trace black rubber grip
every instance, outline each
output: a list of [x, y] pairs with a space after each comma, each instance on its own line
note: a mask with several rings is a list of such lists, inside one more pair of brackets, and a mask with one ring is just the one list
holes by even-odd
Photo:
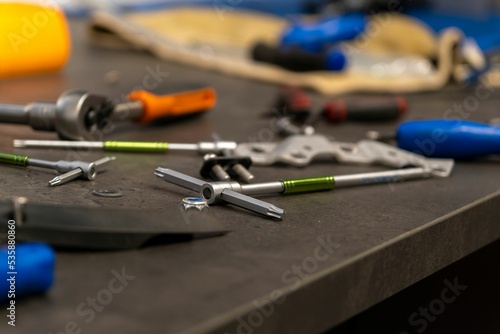
[[262, 62], [273, 64], [292, 71], [301, 72], [326, 70], [325, 65], [326, 61], [324, 55], [318, 55], [296, 49], [292, 49], [285, 51], [281, 50], [278, 48], [262, 43], [256, 43], [252, 49], [252, 59]]
[[407, 111], [407, 102], [405, 98], [401, 97], [384, 97], [380, 98], [365, 98], [357, 100], [351, 100], [347, 101], [343, 100], [336, 100], [328, 102], [325, 106], [323, 112], [329, 122], [336, 123], [347, 121], [370, 122], [379, 122], [396, 120]]

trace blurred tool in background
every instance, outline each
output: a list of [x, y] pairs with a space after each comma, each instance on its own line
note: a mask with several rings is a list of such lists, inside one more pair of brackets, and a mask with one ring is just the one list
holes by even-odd
[[264, 116], [269, 117], [293, 117], [295, 121], [301, 122], [305, 121], [311, 114], [312, 110], [312, 102], [310, 96], [303, 90], [299, 87], [286, 85], [281, 87], [275, 102], [272, 108], [269, 112], [264, 113]]
[[432, 120], [412, 121], [401, 124], [397, 130], [396, 135], [386, 136], [382, 136], [377, 132], [372, 132], [368, 133], [368, 137], [384, 141], [396, 140], [398, 147], [403, 149], [430, 157], [460, 159], [470, 159], [483, 157], [489, 155], [500, 154], [500, 126], [483, 123], [460, 120]]
[[[379, 14], [353, 13], [332, 15], [321, 18], [307, 18], [301, 17], [290, 19], [242, 10], [246, 2], [237, 5], [217, 11], [212, 8], [175, 8], [130, 14], [106, 11], [95, 11], [90, 19], [91, 38], [96, 45], [108, 48], [120, 41], [142, 49], [146, 48], [159, 58], [226, 74], [281, 84], [293, 84], [317, 90], [325, 94], [341, 94], [355, 91], [370, 92], [398, 93], [441, 89], [450, 79], [450, 75], [463, 61], [457, 55], [462, 49], [456, 47], [466, 38], [458, 29], [447, 29], [438, 34], [420, 21], [396, 11]], [[209, 56], [201, 50], [211, 50]], [[254, 58], [266, 61], [252, 61], [252, 52]], [[204, 24], [216, 21], [216, 25]], [[161, 39], [150, 36], [162, 35]], [[470, 77], [461, 75], [460, 79]]]
[[282, 86], [272, 110], [264, 113], [265, 117], [274, 117], [278, 118], [276, 126], [280, 133], [286, 135], [291, 135], [304, 134], [309, 135], [315, 133], [313, 125], [319, 121], [324, 120], [330, 123], [355, 122], [385, 122], [394, 121], [405, 115], [408, 109], [408, 103], [405, 97], [401, 96], [366, 96], [354, 98], [342, 99], [338, 98], [329, 100], [321, 107], [320, 112], [314, 112], [312, 106], [311, 97], [303, 90], [299, 87], [291, 86]]
[[298, 72], [321, 71], [340, 71], [344, 69], [347, 63], [347, 58], [339, 48], [333, 47], [323, 52], [314, 53], [314, 52], [305, 51], [297, 47], [286, 49], [282, 49], [268, 45], [264, 43], [257, 43], [252, 50], [252, 59], [256, 61], [263, 62], [279, 66], [288, 70]]
[[61, 160], [57, 161], [50, 161], [38, 159], [34, 159], [27, 156], [18, 155], [0, 152], [0, 163], [17, 166], [24, 167], [30, 166], [51, 169], [52, 169], [62, 174], [49, 181], [49, 186], [54, 186], [61, 185], [78, 178], [86, 179], [91, 181], [95, 179], [99, 168], [103, 165], [111, 161], [115, 160], [115, 157], [105, 157], [94, 162]]
[[307, 0], [307, 11], [313, 13], [320, 13], [323, 15], [336, 15], [348, 13], [358, 13], [362, 12], [366, 13], [370, 13], [386, 11], [393, 11], [398, 8], [402, 10], [411, 8], [424, 6], [429, 4], [429, 0], [399, 0], [397, 1], [385, 0], [312, 0]]
[[26, 105], [0, 104], [0, 123], [28, 124], [35, 130], [56, 131], [61, 139], [78, 140], [94, 140], [103, 138], [103, 130], [110, 126], [110, 122], [131, 120], [140, 123], [148, 123], [168, 117], [180, 117], [200, 113], [213, 107], [216, 102], [216, 92], [211, 88], [205, 88], [194, 91], [184, 92], [160, 96], [144, 91], [134, 91], [127, 96], [128, 101], [115, 103], [100, 95], [81, 91], [68, 91], [62, 94], [56, 103], [36, 102]]
[[43, 293], [50, 289], [53, 284], [54, 279], [55, 259], [56, 256], [54, 250], [49, 246], [41, 243], [33, 242], [28, 242], [24, 243], [18, 243], [13, 247], [8, 248], [8, 245], [0, 245], [0, 303], [7, 303], [8, 300], [15, 301], [19, 298], [35, 294]]
[[58, 71], [64, 66], [70, 56], [70, 35], [64, 13], [58, 8], [56, 0], [46, 4], [32, 4], [14, 1], [0, 4], [0, 46], [0, 79], [33, 74]]
[[341, 16], [335, 16], [323, 19], [313, 22], [293, 22], [283, 31], [280, 42], [280, 47], [284, 50], [288, 50], [299, 49], [308, 52], [316, 53], [324, 51], [331, 46], [340, 42], [348, 40], [352, 40], [361, 34], [366, 29], [366, 16], [363, 14], [349, 14]]
[[408, 107], [408, 102], [403, 96], [387, 96], [373, 97], [368, 96], [364, 97], [347, 99], [334, 99], [327, 102], [324, 106], [322, 112], [328, 123], [357, 122], [375, 122], [394, 121], [406, 114]]
[[286, 69], [294, 71], [319, 71], [323, 70], [332, 71], [341, 71], [346, 67], [348, 59], [342, 50], [338, 46], [339, 42], [352, 40], [361, 34], [366, 29], [366, 19], [364, 14], [353, 14], [351, 15], [331, 17], [314, 22], [301, 22], [291, 23], [282, 33], [279, 47], [275, 47], [262, 43], [257, 43], [253, 48], [251, 57], [255, 60], [265, 62], [280, 66]]

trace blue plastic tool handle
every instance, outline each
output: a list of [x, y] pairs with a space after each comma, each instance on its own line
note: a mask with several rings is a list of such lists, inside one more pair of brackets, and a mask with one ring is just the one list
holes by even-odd
[[348, 60], [346, 56], [343, 51], [339, 48], [335, 46], [329, 49], [326, 53], [325, 62], [325, 69], [329, 70], [330, 71], [342, 71], [347, 66], [348, 62]]
[[412, 121], [401, 124], [398, 129], [397, 134], [398, 146], [403, 149], [430, 157], [448, 158], [457, 159], [470, 159], [495, 154], [500, 154], [500, 126], [491, 125], [477, 122], [458, 120], [423, 120], [421, 121]]
[[[52, 286], [54, 278], [55, 258], [55, 252], [50, 246], [40, 243], [31, 242], [29, 243], [16, 243], [15, 248], [15, 253], [8, 249], [6, 245], [0, 245], [0, 304], [10, 300], [17, 300], [18, 298], [47, 291]], [[15, 290], [14, 295], [11, 290]]]
[[294, 24], [289, 27], [283, 32], [281, 40], [281, 47], [288, 47], [299, 48], [303, 50], [316, 53], [324, 51], [325, 48], [332, 44], [344, 41], [352, 40], [362, 33], [366, 27], [366, 18], [364, 14], [350, 14], [346, 15], [330, 18], [314, 23], [304, 23]]

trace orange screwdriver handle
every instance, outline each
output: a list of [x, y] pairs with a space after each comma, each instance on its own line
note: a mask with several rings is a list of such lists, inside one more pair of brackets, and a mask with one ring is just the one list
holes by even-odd
[[134, 121], [141, 123], [147, 123], [165, 117], [173, 117], [199, 113], [212, 108], [216, 102], [216, 93], [214, 89], [210, 88], [173, 94], [160, 96], [154, 94], [146, 91], [133, 91], [126, 97], [132, 101], [140, 101], [143, 105], [143, 111], [140, 117]]

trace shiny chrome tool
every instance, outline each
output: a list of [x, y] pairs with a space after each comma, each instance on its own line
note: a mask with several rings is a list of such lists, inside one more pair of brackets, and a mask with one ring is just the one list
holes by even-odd
[[134, 91], [128, 94], [126, 101], [116, 103], [103, 96], [80, 90], [67, 91], [62, 94], [56, 102], [35, 102], [25, 105], [0, 103], [0, 123], [29, 124], [35, 130], [56, 131], [61, 139], [74, 140], [102, 139], [105, 130], [110, 122], [131, 120], [137, 123], [149, 123], [165, 117], [176, 117], [196, 114], [209, 109], [215, 105], [216, 99], [216, 93], [212, 88], [208, 87], [198, 90], [159, 96], [146, 91]]
[[207, 182], [170, 169], [158, 167], [155, 171], [155, 175], [166, 181], [191, 190], [198, 192], [200, 196], [207, 200], [208, 205], [217, 204], [227, 202], [268, 217], [281, 219], [284, 212], [284, 210], [271, 204], [246, 195], [242, 193], [242, 187], [239, 183], [230, 181], [226, 182]]
[[303, 193], [326, 190], [332, 190], [333, 188], [366, 185], [381, 183], [391, 183], [430, 177], [440, 175], [427, 168], [413, 168], [379, 172], [355, 174], [351, 175], [317, 177], [285, 180], [263, 183], [245, 185], [230, 181], [206, 182], [176, 171], [159, 167], [155, 171], [155, 175], [166, 181], [197, 192], [205, 199], [209, 205], [227, 202], [267, 216], [281, 219], [284, 210], [276, 207], [271, 204], [255, 199], [252, 195]]
[[94, 180], [97, 174], [97, 168], [115, 159], [115, 157], [105, 157], [94, 162], [76, 161], [67, 161], [63, 160], [57, 161], [50, 161], [31, 158], [27, 156], [3, 153], [0, 153], [0, 163], [2, 163], [25, 167], [32, 166], [52, 169], [64, 174], [62, 174], [49, 181], [49, 186], [54, 186], [61, 185], [77, 178], [83, 178], [89, 180]]
[[13, 141], [13, 146], [17, 148], [49, 148], [72, 149], [97, 149], [112, 152], [130, 152], [153, 153], [164, 153], [168, 151], [192, 151], [203, 154], [208, 153], [221, 152], [225, 150], [234, 150], [237, 146], [236, 142], [227, 141], [188, 143], [149, 142], [121, 141], [73, 141], [51, 140], [19, 140], [17, 139]]

